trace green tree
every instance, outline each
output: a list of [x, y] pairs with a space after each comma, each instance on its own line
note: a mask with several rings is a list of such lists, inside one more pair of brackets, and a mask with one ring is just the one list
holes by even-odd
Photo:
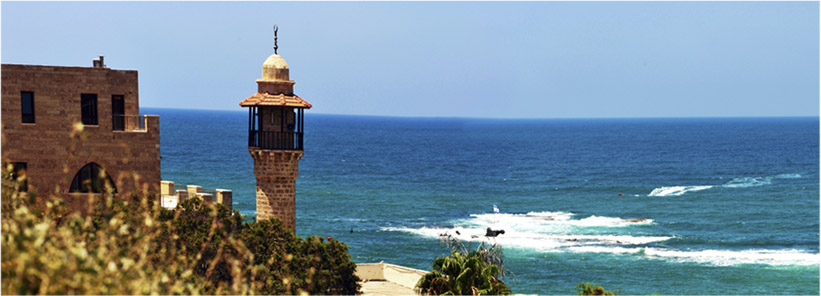
[[433, 295], [501, 295], [512, 294], [511, 290], [500, 279], [504, 274], [502, 265], [501, 248], [495, 244], [488, 248], [484, 244], [480, 244], [476, 250], [470, 250], [453, 237], [449, 236], [449, 243], [452, 247], [451, 256], [437, 257], [431, 265], [432, 271], [426, 274], [418, 281], [416, 288], [419, 293]]
[[254, 255], [253, 263], [261, 268], [255, 273], [255, 280], [259, 285], [256, 291], [263, 294], [293, 294], [304, 293], [328, 295], [333, 294], [351, 295], [358, 293], [360, 288], [359, 279], [355, 274], [356, 266], [350, 259], [346, 245], [335, 240], [326, 242], [317, 237], [308, 237], [303, 240], [296, 236], [282, 225], [278, 219], [269, 219], [248, 224], [239, 235], [240, 238]]

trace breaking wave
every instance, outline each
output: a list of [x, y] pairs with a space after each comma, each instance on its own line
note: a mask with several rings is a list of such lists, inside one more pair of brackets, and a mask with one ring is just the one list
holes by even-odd
[[[661, 236], [640, 236], [618, 235], [583, 235], [561, 234], [551, 234], [516, 231], [512, 229], [505, 229], [505, 233], [492, 240], [506, 247], [533, 249], [544, 251], [559, 251], [566, 248], [582, 246], [621, 245], [641, 245], [668, 240], [673, 237]], [[426, 227], [418, 228], [396, 227], [383, 227], [382, 231], [395, 231], [406, 232], [430, 238], [438, 238], [450, 235], [462, 241], [483, 242], [489, 241], [485, 236], [485, 229], [480, 229], [463, 227], [443, 228]]]
[[675, 186], [655, 188], [648, 196], [678, 196], [682, 195], [687, 192], [704, 190], [712, 188], [713, 186], [706, 185], [704, 186]]
[[[652, 219], [591, 216], [575, 220], [573, 213], [563, 212], [532, 212], [524, 214], [471, 214], [470, 218], [457, 220], [449, 227], [382, 227], [381, 231], [390, 231], [403, 232], [434, 239], [442, 239], [450, 235], [464, 242], [494, 242], [506, 247], [532, 250], [549, 253], [602, 253], [637, 256], [647, 259], [667, 260], [673, 262], [687, 262], [720, 266], [744, 264], [788, 265], [817, 265], [821, 262], [819, 254], [798, 250], [767, 250], [763, 249], [743, 250], [679, 250], [659, 245], [675, 236], [651, 235], [638, 235], [640, 228], [633, 229], [629, 227], [641, 227], [654, 224]], [[485, 234], [488, 227], [495, 229], [504, 229], [505, 233], [493, 238], [486, 238]], [[597, 233], [603, 229], [615, 233]]]
[[755, 187], [759, 186], [768, 185], [772, 183], [772, 177], [745, 177], [741, 178], [735, 178], [729, 182], [723, 185], [722, 187], [729, 188], [740, 188]]
[[631, 218], [626, 219], [622, 218], [591, 216], [581, 219], [574, 219], [572, 213], [564, 212], [529, 212], [525, 214], [499, 213], [501, 214], [471, 214], [472, 219], [463, 222], [463, 224], [470, 226], [485, 226], [504, 227], [537, 231], [544, 230], [550, 230], [554, 231], [570, 227], [623, 227], [635, 225], [644, 225], [653, 223], [653, 219]]
[[650, 247], [616, 247], [594, 246], [581, 246], [568, 248], [571, 252], [588, 253], [633, 254], [652, 259], [662, 259], [677, 262], [685, 262], [707, 264], [718, 266], [727, 266], [743, 264], [788, 265], [812, 266], [821, 263], [821, 256], [817, 253], [811, 253], [797, 249], [779, 250], [753, 249], [747, 250], [680, 250]]
[[781, 175], [776, 175], [775, 178], [784, 179], [794, 179], [803, 177], [799, 174], [779, 174]]
[[[778, 174], [780, 175], [765, 177], [746, 177], [736, 178], [718, 187], [729, 188], [741, 188], [754, 187], [772, 184], [772, 179], [794, 179], [803, 177], [799, 174]], [[695, 186], [673, 186], [654, 188], [647, 196], [679, 196], [689, 192], [699, 191], [714, 188], [714, 185], [699, 185]]]
[[672, 237], [651, 236], [647, 237], [623, 235], [590, 234], [591, 230], [649, 225], [654, 223], [652, 219], [634, 218], [625, 218], [592, 216], [576, 220], [573, 213], [563, 212], [530, 212], [525, 214], [502, 213], [498, 214], [473, 214], [467, 219], [457, 220], [453, 227], [423, 227], [419, 228], [397, 227], [386, 227], [381, 229], [387, 231], [401, 231], [428, 237], [437, 237], [451, 235], [461, 240], [468, 241], [486, 241], [485, 234], [488, 227], [495, 229], [504, 229], [506, 233], [496, 238], [501, 244], [525, 247], [538, 245], [548, 249], [562, 247], [585, 245], [616, 244], [644, 244], [666, 240]]

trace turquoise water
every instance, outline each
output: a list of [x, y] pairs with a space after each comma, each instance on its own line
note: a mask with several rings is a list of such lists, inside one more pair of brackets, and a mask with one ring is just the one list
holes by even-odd
[[[487, 240], [470, 236], [483, 233], [486, 227], [505, 229], [506, 233], [495, 240], [505, 249], [506, 268], [515, 274], [505, 280], [516, 293], [571, 294], [576, 283], [592, 281], [625, 294], [819, 294], [819, 119], [815, 118], [498, 120], [492, 119], [402, 118], [324, 115], [306, 112], [305, 156], [300, 162], [300, 176], [297, 182], [297, 234], [331, 236], [348, 244], [354, 261], [362, 263], [383, 261], [428, 270], [431, 259], [449, 253], [439, 240], [439, 234], [461, 232], [461, 238], [474, 244]], [[246, 215], [254, 215], [254, 192], [253, 162], [247, 151], [247, 113], [240, 111], [205, 111], [144, 108], [143, 114], [160, 114], [161, 132], [162, 178], [178, 183], [234, 190], [234, 207]], [[494, 215], [493, 204], [501, 211]]]

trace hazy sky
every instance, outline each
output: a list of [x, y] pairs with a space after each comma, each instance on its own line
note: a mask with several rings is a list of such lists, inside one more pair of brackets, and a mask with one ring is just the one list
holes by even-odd
[[2, 1], [2, 63], [90, 66], [99, 53], [111, 69], [138, 69], [141, 106], [154, 107], [239, 110], [238, 102], [256, 92], [255, 80], [261, 76], [261, 64], [273, 51], [272, 24], [279, 24], [279, 52], [289, 64], [291, 79], [296, 81], [295, 93], [314, 104], [313, 113], [421, 116], [496, 117], [538, 117], [807, 116], [819, 116], [819, 2], [446, 2], [387, 3], [383, 2], [225, 2], [55, 3]]

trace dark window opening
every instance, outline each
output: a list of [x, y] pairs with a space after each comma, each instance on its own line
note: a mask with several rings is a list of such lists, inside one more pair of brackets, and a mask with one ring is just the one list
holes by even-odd
[[82, 121], [83, 124], [88, 125], [98, 125], [97, 108], [97, 94], [81, 94]]
[[13, 168], [11, 175], [13, 180], [17, 181], [17, 191], [22, 192], [28, 192], [27, 179], [27, 163], [23, 162], [12, 162]]
[[22, 121], [24, 123], [35, 123], [34, 106], [34, 97], [33, 92], [23, 91], [25, 92], [21, 92], [21, 99]]
[[109, 175], [98, 165], [94, 163], [89, 163], [78, 171], [75, 175], [72, 181], [69, 192], [94, 193], [102, 193], [106, 192], [106, 189], [111, 188], [111, 191], [115, 193], [117, 192], [116, 188]]
[[124, 95], [112, 95], [112, 114], [113, 120], [112, 124], [113, 130], [119, 130], [121, 131], [125, 129]]

